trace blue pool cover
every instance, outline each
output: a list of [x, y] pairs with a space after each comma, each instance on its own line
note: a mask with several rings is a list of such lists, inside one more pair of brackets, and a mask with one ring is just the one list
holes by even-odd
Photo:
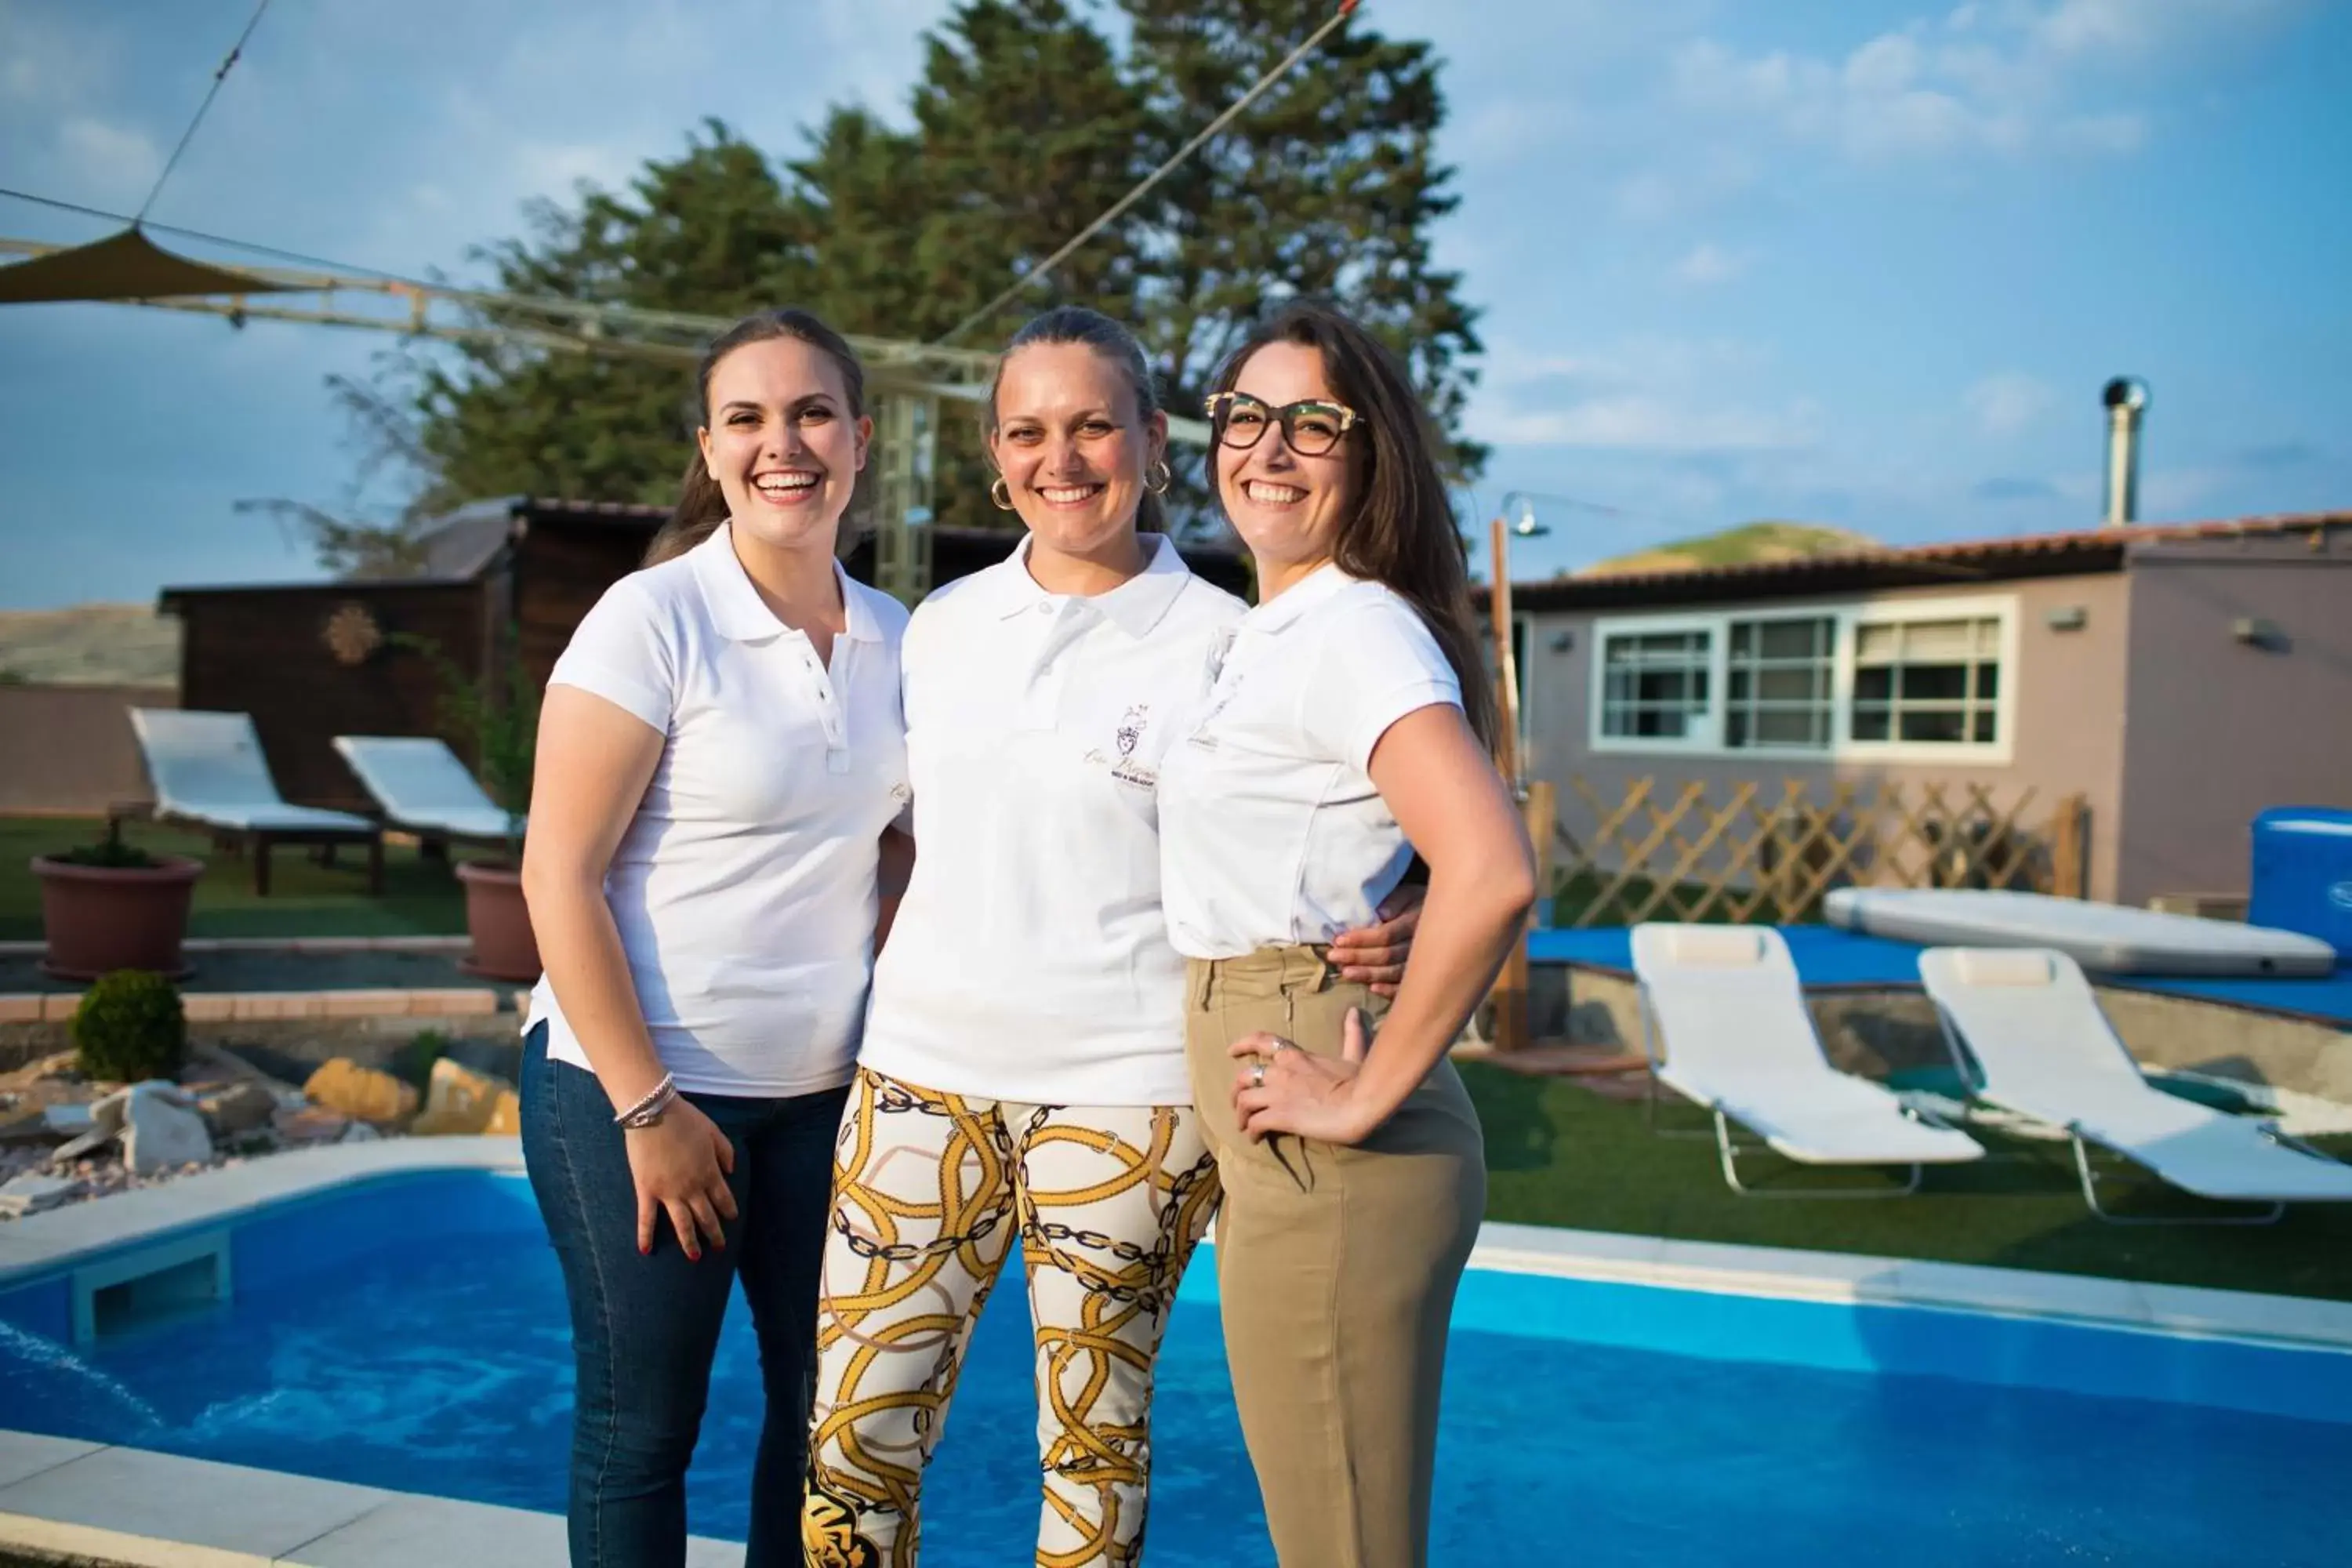
[[[2306, 979], [2251, 979], [2168, 978], [2143, 975], [2094, 977], [2102, 984], [2179, 995], [2273, 1013], [2352, 1026], [2352, 966], [2339, 966], [2332, 977]], [[1923, 946], [1817, 924], [1780, 927], [1803, 983], [1810, 987], [1918, 987], [1917, 956]], [[1528, 953], [1532, 963], [1567, 964], [1631, 974], [1630, 931], [1619, 926], [1578, 930], [1538, 929], [1528, 936]]]

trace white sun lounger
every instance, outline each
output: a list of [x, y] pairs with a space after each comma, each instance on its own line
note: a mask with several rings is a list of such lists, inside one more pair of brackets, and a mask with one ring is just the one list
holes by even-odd
[[2164, 1092], [2149, 1085], [2108, 1023], [2075, 960], [2054, 950], [1945, 948], [1922, 952], [1919, 970], [1953, 1048], [1980, 1100], [2065, 1131], [2072, 1139], [2085, 1200], [2101, 1219], [2119, 1219], [2101, 1205], [2085, 1143], [2096, 1143], [2126, 1157], [2179, 1190], [2208, 1199], [2269, 1205], [2262, 1215], [2222, 1217], [2207, 1223], [2269, 1223], [2292, 1201], [2352, 1201], [2352, 1167], [2301, 1145], [2260, 1119], [2229, 1114]]
[[[486, 793], [446, 742], [436, 737], [346, 736], [338, 736], [331, 742], [365, 789], [379, 803], [389, 824], [431, 839], [503, 840], [509, 837], [509, 816]], [[518, 818], [513, 829], [520, 835], [521, 825]]]
[[272, 778], [250, 717], [243, 713], [131, 707], [129, 713], [155, 795], [154, 816], [199, 826], [251, 848], [256, 895], [268, 895], [269, 850], [275, 843], [335, 844], [364, 841], [369, 850], [370, 893], [383, 891], [382, 830], [367, 817], [348, 813], [298, 805], [285, 802]]
[[1741, 1182], [1727, 1118], [1739, 1121], [1786, 1158], [1811, 1165], [1909, 1165], [1910, 1184], [1897, 1190], [1806, 1187], [1803, 1196], [1897, 1196], [1917, 1190], [1924, 1164], [1967, 1162], [1982, 1156], [1982, 1147], [1962, 1131], [1922, 1120], [1883, 1085], [1838, 1070], [1829, 1063], [1805, 1005], [1797, 971], [1780, 933], [1770, 928], [1644, 924], [1631, 931], [1633, 966], [1640, 984], [1643, 1043], [1654, 1079], [1712, 1111], [1725, 1180], [1737, 1191], [1748, 1195], [1797, 1195], [1793, 1191], [1758, 1194]]

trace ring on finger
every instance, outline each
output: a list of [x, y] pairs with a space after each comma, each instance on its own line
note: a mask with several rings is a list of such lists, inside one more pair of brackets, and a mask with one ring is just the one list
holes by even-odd
[[1249, 1064], [1249, 1080], [1252, 1088], [1262, 1088], [1265, 1081], [1267, 1068], [1264, 1060]]
[[1284, 1051], [1294, 1051], [1301, 1048], [1287, 1038], [1276, 1037], [1271, 1049], [1273, 1054], [1277, 1055]]

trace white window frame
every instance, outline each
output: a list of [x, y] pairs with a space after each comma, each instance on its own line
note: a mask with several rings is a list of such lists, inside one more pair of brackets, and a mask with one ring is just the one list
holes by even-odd
[[[2013, 760], [2018, 694], [2020, 620], [2015, 595], [1988, 595], [1927, 599], [1874, 599], [1833, 604], [1742, 605], [1712, 612], [1598, 617], [1592, 622], [1587, 748], [1599, 754], [1691, 756], [1738, 761], [1847, 760], [1894, 763], [2006, 764]], [[1995, 738], [1991, 742], [1860, 742], [1850, 739], [1859, 625], [1990, 618], [1998, 622], [1999, 689], [1994, 700]], [[1825, 619], [1834, 621], [1830, 745], [1815, 748], [1783, 744], [1729, 747], [1722, 741], [1728, 695], [1730, 627], [1733, 622]], [[1604, 735], [1603, 731], [1608, 645], [1612, 637], [1696, 631], [1709, 634], [1708, 705], [1683, 739]]]
[[[1721, 716], [1724, 630], [1720, 617], [1699, 616], [1661, 616], [1600, 619], [1594, 623], [1591, 681], [1590, 740], [1592, 750], [1606, 752], [1685, 754], [1705, 753], [1717, 745]], [[1629, 636], [1681, 634], [1697, 632], [1708, 634], [1708, 704], [1684, 737], [1604, 736], [1608, 638], [1613, 633]]]

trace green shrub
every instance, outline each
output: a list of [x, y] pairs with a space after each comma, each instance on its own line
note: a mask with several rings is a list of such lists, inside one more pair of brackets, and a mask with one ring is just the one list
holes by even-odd
[[58, 861], [76, 866], [100, 868], [126, 868], [143, 869], [155, 868], [161, 863], [146, 851], [124, 842], [121, 837], [120, 820], [110, 818], [106, 837], [99, 843], [73, 847], [54, 857]]
[[186, 1034], [184, 1013], [176, 988], [160, 974], [124, 969], [103, 975], [86, 992], [71, 1021], [70, 1032], [78, 1052], [78, 1068], [87, 1079], [131, 1083], [149, 1079], [175, 1079], [184, 1058]]
[[418, 1033], [394, 1053], [390, 1068], [394, 1075], [415, 1085], [422, 1092], [428, 1089], [434, 1063], [447, 1053], [453, 1042], [448, 1036], [438, 1030], [427, 1029]]

